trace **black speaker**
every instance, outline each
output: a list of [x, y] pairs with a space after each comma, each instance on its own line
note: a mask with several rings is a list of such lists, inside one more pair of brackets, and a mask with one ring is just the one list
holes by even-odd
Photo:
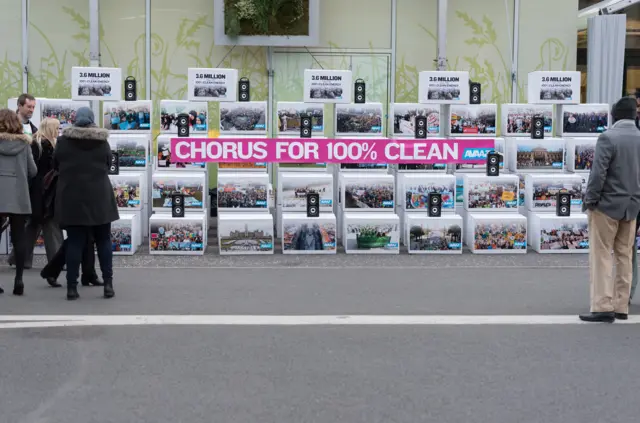
[[250, 100], [250, 82], [248, 78], [244, 77], [241, 77], [238, 83], [238, 94], [239, 102], [249, 102]]
[[184, 201], [184, 194], [178, 193], [172, 193], [171, 196], [171, 212], [173, 218], [181, 218], [185, 216]]
[[312, 136], [312, 119], [311, 115], [307, 114], [301, 114], [300, 117], [300, 137], [303, 138], [311, 138]]
[[114, 151], [112, 151], [110, 160], [109, 169], [108, 173], [111, 175], [118, 175], [119, 173], [119, 153]]
[[365, 83], [363, 79], [356, 79], [355, 84], [355, 91], [354, 102], [360, 104], [365, 103], [366, 101], [366, 90]]
[[428, 194], [429, 209], [428, 212], [428, 217], [441, 217], [442, 201], [442, 197], [441, 193], [437, 192], [432, 192]]
[[137, 99], [137, 83], [134, 77], [130, 76], [128, 76], [125, 80], [124, 85], [125, 101], [136, 101]]
[[320, 213], [320, 197], [318, 193], [308, 193], [306, 197], [306, 201], [307, 217], [319, 217]]
[[425, 116], [416, 116], [415, 119], [414, 137], [417, 139], [426, 139], [427, 137], [427, 117]]
[[177, 136], [180, 137], [189, 137], [190, 129], [189, 124], [190, 120], [190, 116], [187, 114], [178, 114], [176, 126], [177, 124]]
[[570, 193], [561, 191], [557, 193], [556, 206], [556, 215], [558, 216], [565, 217], [570, 216], [571, 208], [571, 197]]
[[486, 176], [499, 176], [500, 162], [501, 156], [494, 151], [490, 151], [487, 155]]
[[544, 139], [544, 117], [542, 116], [534, 116], [532, 117], [531, 128], [531, 138], [534, 139]]
[[470, 96], [469, 103], [472, 104], [481, 104], [481, 84], [476, 82], [470, 82]]

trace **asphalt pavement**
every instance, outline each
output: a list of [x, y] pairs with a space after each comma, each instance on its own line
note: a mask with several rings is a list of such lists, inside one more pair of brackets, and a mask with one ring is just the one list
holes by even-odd
[[[640, 320], [632, 316], [631, 324], [580, 324], [577, 314], [588, 310], [588, 274], [585, 255], [528, 255], [520, 256], [368, 256], [229, 258], [209, 254], [196, 260], [146, 256], [116, 258], [115, 299], [101, 299], [101, 287], [80, 287], [80, 301], [66, 302], [64, 288], [49, 288], [34, 269], [25, 273], [26, 296], [19, 298], [6, 293], [0, 298], [0, 423], [176, 423], [180, 422], [279, 423], [386, 423], [390, 422], [533, 423], [636, 422], [640, 411], [637, 394], [640, 383]], [[14, 271], [0, 264], [0, 285], [9, 288]], [[631, 314], [640, 312], [634, 304]]]

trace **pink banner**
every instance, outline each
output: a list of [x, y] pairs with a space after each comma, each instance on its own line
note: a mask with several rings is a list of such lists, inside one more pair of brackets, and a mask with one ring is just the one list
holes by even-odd
[[452, 163], [481, 164], [486, 162], [486, 154], [494, 148], [494, 138], [422, 139], [327, 139], [279, 138], [275, 139], [253, 138], [227, 138], [223, 139], [197, 138], [171, 138], [171, 162], [215, 162], [236, 163], [240, 162], [263, 163], [343, 163], [388, 164], [402, 163], [413, 164]]

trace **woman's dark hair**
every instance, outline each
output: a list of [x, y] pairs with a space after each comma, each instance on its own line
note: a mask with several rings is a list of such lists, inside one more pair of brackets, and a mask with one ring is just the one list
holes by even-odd
[[23, 134], [24, 132], [23, 126], [20, 120], [15, 112], [9, 109], [2, 109], [0, 112], [0, 133], [19, 134]]

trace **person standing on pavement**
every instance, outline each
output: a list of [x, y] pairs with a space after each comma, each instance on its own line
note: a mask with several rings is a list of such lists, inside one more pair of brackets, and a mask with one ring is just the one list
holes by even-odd
[[[13, 294], [19, 296], [23, 295], [24, 290], [23, 275], [25, 254], [26, 250], [24, 232], [27, 219], [32, 212], [29, 193], [29, 180], [37, 174], [37, 168], [33, 158], [30, 146], [31, 137], [23, 133], [23, 126], [18, 116], [13, 110], [3, 109], [0, 113], [0, 200], [0, 216], [8, 217], [10, 225], [12, 243], [16, 259], [16, 269]], [[0, 293], [4, 292], [0, 286]]]
[[[614, 123], [609, 130], [600, 135], [597, 141], [594, 159], [587, 186], [583, 209], [588, 215], [590, 246], [589, 256], [590, 270], [591, 302], [590, 313], [579, 315], [581, 320], [589, 322], [612, 322], [616, 319], [626, 320], [628, 316], [630, 294], [632, 279], [632, 251], [635, 239], [636, 218], [640, 211], [640, 132], [634, 123], [638, 111], [634, 97], [623, 97], [612, 108], [612, 116]], [[613, 278], [614, 257], [616, 273]]]
[[85, 106], [77, 110], [74, 126], [65, 129], [58, 139], [54, 153], [54, 168], [59, 171], [55, 203], [55, 217], [62, 229], [66, 229], [68, 237], [65, 258], [67, 269], [67, 300], [75, 300], [79, 298], [77, 288], [79, 272], [83, 253], [90, 235], [94, 236], [104, 283], [104, 298], [114, 297], [113, 282], [111, 232], [111, 223], [120, 219], [115, 198], [108, 174], [111, 158], [111, 149], [108, 143], [108, 130], [96, 127], [93, 111]]

